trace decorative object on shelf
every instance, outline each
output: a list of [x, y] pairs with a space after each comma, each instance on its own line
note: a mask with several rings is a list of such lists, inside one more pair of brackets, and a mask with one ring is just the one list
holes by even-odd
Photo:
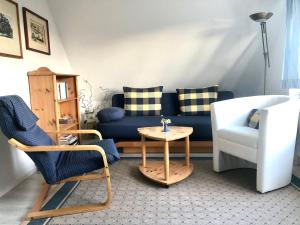
[[[79, 101], [77, 87], [77, 79], [78, 75], [68, 74], [63, 74], [55, 73], [45, 67], [43, 67], [34, 71], [28, 72], [29, 89], [30, 93], [31, 109], [39, 118], [38, 125], [44, 130], [49, 133], [49, 136], [58, 144], [60, 136], [54, 133], [55, 131], [76, 130], [80, 129], [80, 122]], [[66, 83], [67, 89], [67, 94], [68, 98], [64, 100], [60, 100], [57, 91], [57, 83]]]
[[81, 105], [85, 112], [85, 114], [90, 113], [94, 113], [93, 96], [92, 86], [90, 82], [86, 79], [83, 80], [85, 87], [87, 88], [80, 89], [79, 92], [79, 97]]
[[114, 91], [104, 87], [100, 86], [97, 89], [97, 94], [96, 92], [97, 100], [96, 98], [98, 105], [95, 109], [97, 109], [99, 111], [101, 109], [103, 109], [111, 106], [111, 100], [112, 96], [114, 93]]
[[94, 113], [92, 112], [88, 112], [84, 113], [84, 121], [83, 119], [85, 129], [93, 129], [95, 128], [93, 124], [95, 124], [95, 120]]
[[24, 7], [23, 8], [23, 14], [24, 26], [26, 45], [26, 49], [44, 54], [48, 55], [52, 54], [50, 52], [50, 44], [49, 33], [48, 20], [42, 17], [28, 9]]
[[23, 58], [21, 40], [20, 31], [19, 18], [18, 7], [18, 3], [15, 2], [10, 0], [1, 0], [0, 3], [0, 56], [10, 57], [15, 58]]
[[74, 120], [72, 118], [65, 116], [66, 117], [59, 118], [59, 124], [70, 124], [74, 123]]
[[161, 120], [162, 126], [162, 131], [164, 132], [168, 132], [169, 131], [168, 124], [172, 123], [171, 122], [171, 120], [166, 118], [162, 118]]
[[250, 15], [250, 17], [253, 21], [258, 22], [260, 23], [261, 29], [262, 42], [263, 46], [264, 65], [264, 88], [263, 93], [265, 96], [266, 92], [267, 72], [267, 68], [270, 68], [269, 52], [268, 43], [267, 33], [266, 22], [269, 19], [273, 16], [273, 13], [271, 12], [258, 12], [260, 13], [255, 13]]

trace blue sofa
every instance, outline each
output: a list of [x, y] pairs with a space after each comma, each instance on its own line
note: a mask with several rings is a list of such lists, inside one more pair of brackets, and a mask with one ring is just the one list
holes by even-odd
[[[179, 126], [188, 126], [193, 127], [194, 131], [190, 138], [191, 141], [212, 141], [212, 136], [211, 119], [209, 115], [201, 116], [180, 116], [179, 104], [178, 100], [177, 93], [163, 93], [162, 98], [162, 115], [165, 117], [170, 118], [172, 122], [170, 125]], [[160, 126], [161, 117], [155, 116], [126, 116], [120, 120], [103, 123], [98, 123], [96, 129], [100, 131], [104, 138], [113, 138], [115, 142], [134, 141], [139, 141], [140, 137], [136, 129], [140, 127], [151, 126]], [[117, 94], [112, 97], [112, 106], [117, 107], [124, 108], [124, 99], [123, 94]], [[220, 91], [218, 94], [218, 101], [229, 99], [233, 98], [233, 93], [230, 91]]]

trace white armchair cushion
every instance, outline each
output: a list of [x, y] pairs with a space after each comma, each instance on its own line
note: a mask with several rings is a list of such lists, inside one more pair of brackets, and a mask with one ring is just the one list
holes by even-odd
[[218, 137], [226, 140], [253, 148], [257, 149], [258, 143], [258, 130], [256, 129], [244, 126], [228, 126], [230, 127], [223, 128], [219, 130], [217, 130], [217, 135]]

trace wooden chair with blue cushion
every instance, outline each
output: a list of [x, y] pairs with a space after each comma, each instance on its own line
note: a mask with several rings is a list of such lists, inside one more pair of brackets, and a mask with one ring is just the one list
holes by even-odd
[[[107, 139], [103, 140], [101, 135], [98, 131], [92, 130], [70, 130], [58, 133], [74, 134], [92, 133], [98, 135], [99, 139], [94, 145], [56, 145], [52, 140], [36, 123], [38, 119], [19, 96], [12, 95], [0, 97], [0, 125], [2, 132], [6, 135], [9, 140], [8, 142], [15, 147], [25, 152], [32, 159], [43, 176], [45, 181], [42, 185], [42, 190], [32, 210], [27, 216], [28, 219], [43, 218], [85, 212], [102, 210], [109, 206], [112, 197], [110, 177], [108, 165], [113, 163], [119, 159], [119, 154], [112, 139]], [[60, 183], [84, 180], [99, 180], [103, 178], [106, 179], [107, 191], [107, 197], [106, 201], [102, 203], [48, 210], [40, 211], [49, 189], [50, 185]], [[96, 172], [85, 175], [84, 174], [103, 168], [102, 172]]]

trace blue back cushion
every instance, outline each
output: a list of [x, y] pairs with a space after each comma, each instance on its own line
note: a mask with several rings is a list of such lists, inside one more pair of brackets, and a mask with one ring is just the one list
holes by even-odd
[[[0, 125], [1, 129], [4, 134], [8, 139], [13, 138], [25, 145], [31, 146], [48, 145], [52, 145], [54, 144], [51, 138], [41, 129], [36, 125], [36, 117], [20, 97], [15, 95], [13, 96], [4, 96], [0, 97]], [[26, 152], [28, 156], [32, 159], [44, 177], [47, 183], [51, 184], [57, 181], [56, 172], [56, 164], [60, 156], [61, 152]], [[22, 121], [22, 118], [27, 118], [27, 121]], [[21, 127], [19, 123], [23, 123]]]
[[[162, 115], [165, 116], [174, 116], [180, 114], [179, 103], [177, 93], [163, 93], [162, 98], [161, 105], [162, 103]], [[124, 98], [123, 94], [114, 94], [112, 98], [112, 106], [115, 107], [119, 107], [123, 108], [124, 106]], [[218, 93], [218, 97], [217, 101], [225, 100], [234, 98], [233, 97], [233, 92], [229, 91], [219, 91]]]

